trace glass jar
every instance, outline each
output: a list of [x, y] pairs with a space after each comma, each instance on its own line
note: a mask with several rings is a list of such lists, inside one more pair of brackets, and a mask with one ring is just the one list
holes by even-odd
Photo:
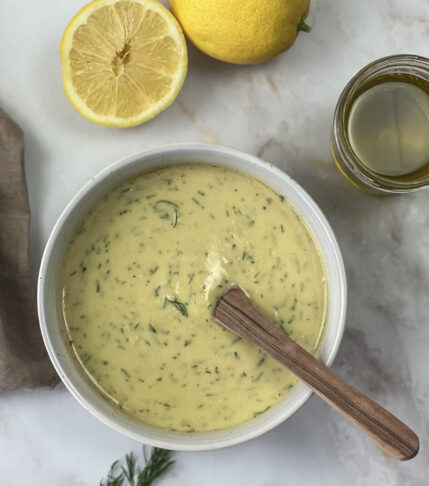
[[334, 160], [339, 171], [350, 183], [359, 188], [378, 194], [401, 193], [413, 191], [429, 186], [429, 153], [428, 162], [422, 168], [412, 173], [399, 176], [389, 176], [374, 172], [362, 163], [353, 150], [348, 135], [348, 116], [355, 100], [369, 88], [384, 81], [399, 80], [410, 80], [429, 94], [429, 59], [414, 55], [395, 55], [380, 59], [366, 66], [354, 76], [346, 86], [341, 94], [336, 107], [331, 135], [331, 149]]

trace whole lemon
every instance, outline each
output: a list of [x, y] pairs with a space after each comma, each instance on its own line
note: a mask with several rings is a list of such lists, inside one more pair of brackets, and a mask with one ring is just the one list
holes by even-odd
[[200, 50], [217, 59], [235, 64], [253, 64], [262, 62], [272, 58], [285, 51], [293, 44], [299, 30], [310, 31], [309, 27], [303, 22], [308, 12], [310, 0], [169, 0], [171, 10], [178, 20], [187, 36]]

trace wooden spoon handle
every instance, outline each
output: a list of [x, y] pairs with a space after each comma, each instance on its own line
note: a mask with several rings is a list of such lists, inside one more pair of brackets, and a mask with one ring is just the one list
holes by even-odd
[[233, 286], [218, 301], [212, 316], [212, 320], [254, 344], [291, 371], [322, 398], [353, 422], [387, 452], [399, 459], [406, 460], [413, 458], [417, 454], [419, 447], [419, 441], [417, 435], [398, 419], [358, 390], [345, 382], [269, 321], [257, 310], [239, 287]]

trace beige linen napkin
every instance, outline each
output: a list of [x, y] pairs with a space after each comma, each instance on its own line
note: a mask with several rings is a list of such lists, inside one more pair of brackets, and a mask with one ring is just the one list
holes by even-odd
[[22, 129], [0, 108], [0, 392], [49, 386], [54, 384], [59, 380], [48, 358], [39, 329], [36, 305], [36, 295], [34, 281], [30, 271], [28, 259], [29, 229], [30, 214], [25, 176], [23, 155], [24, 143]]

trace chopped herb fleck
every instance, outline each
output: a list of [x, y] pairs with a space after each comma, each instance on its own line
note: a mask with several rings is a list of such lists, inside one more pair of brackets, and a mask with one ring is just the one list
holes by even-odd
[[260, 411], [255, 412], [253, 416], [254, 417], [255, 417], [267, 411], [270, 407], [271, 406], [267, 406], [266, 408]]
[[264, 373], [263, 371], [259, 373], [256, 377], [252, 378], [252, 380], [250, 381], [254, 382], [258, 382], [263, 375]]
[[120, 368], [120, 371], [128, 378], [130, 378], [131, 375], [123, 368]]

